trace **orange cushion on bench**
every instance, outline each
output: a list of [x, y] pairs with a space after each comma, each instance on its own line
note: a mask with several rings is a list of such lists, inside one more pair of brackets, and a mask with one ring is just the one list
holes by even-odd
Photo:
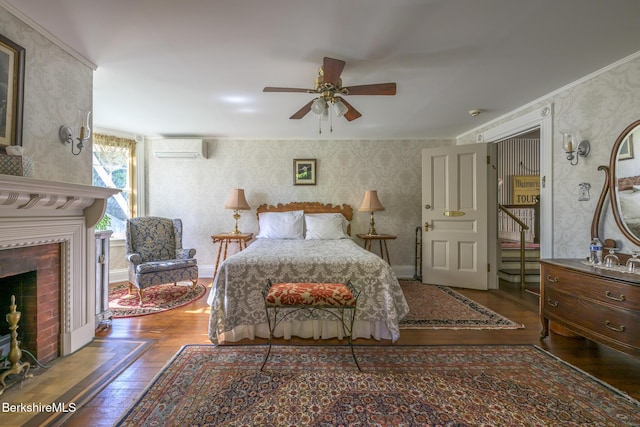
[[339, 283], [276, 283], [271, 286], [265, 300], [267, 306], [323, 306], [336, 307], [355, 306], [356, 302], [356, 298], [347, 285]]

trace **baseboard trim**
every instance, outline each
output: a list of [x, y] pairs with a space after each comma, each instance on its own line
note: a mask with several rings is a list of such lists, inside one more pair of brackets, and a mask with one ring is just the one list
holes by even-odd
[[415, 274], [415, 267], [412, 265], [395, 265], [397, 266], [392, 266], [392, 268], [397, 278], [413, 278]]
[[118, 283], [128, 281], [128, 270], [126, 269], [114, 269], [109, 271], [109, 282], [110, 284], [114, 283]]

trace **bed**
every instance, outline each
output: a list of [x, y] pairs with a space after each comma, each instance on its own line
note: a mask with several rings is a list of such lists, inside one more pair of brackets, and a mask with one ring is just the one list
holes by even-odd
[[619, 206], [622, 219], [629, 231], [636, 236], [640, 237], [640, 176], [633, 176], [618, 179], [617, 193]]
[[[209, 337], [212, 342], [234, 342], [242, 339], [267, 338], [269, 334], [262, 293], [268, 278], [273, 282], [344, 282], [349, 279], [360, 294], [352, 339], [362, 338], [389, 339], [395, 342], [399, 337], [399, 322], [408, 312], [408, 306], [397, 279], [388, 263], [360, 246], [349, 237], [352, 208], [348, 205], [337, 206], [311, 202], [273, 206], [263, 205], [258, 208], [259, 232], [255, 241], [242, 251], [226, 259], [220, 266], [207, 301], [210, 306]], [[318, 339], [342, 338], [341, 322], [332, 320], [329, 313], [310, 320], [302, 311], [290, 316], [291, 321], [281, 323], [275, 331], [275, 336], [289, 339], [293, 336]]]

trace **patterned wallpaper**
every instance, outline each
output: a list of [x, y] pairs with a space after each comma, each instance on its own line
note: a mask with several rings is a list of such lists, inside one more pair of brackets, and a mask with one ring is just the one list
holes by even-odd
[[[243, 188], [252, 211], [242, 211], [239, 227], [242, 232], [257, 232], [256, 209], [262, 203], [274, 204], [295, 201], [314, 201], [337, 204], [348, 203], [355, 209], [351, 235], [368, 231], [369, 212], [357, 212], [366, 189], [376, 189], [386, 211], [375, 212], [376, 230], [381, 233], [398, 235], [397, 239], [388, 243], [393, 266], [404, 266], [413, 274], [415, 240], [415, 230], [421, 222], [421, 151], [425, 148], [454, 144], [447, 140], [251, 140], [213, 139], [208, 141], [209, 159], [158, 159], [152, 155], [152, 142], [148, 144], [148, 214], [182, 218], [185, 230], [184, 245], [196, 248], [199, 265], [215, 264], [214, 256], [217, 250], [211, 243], [210, 235], [231, 230], [233, 226], [232, 211], [222, 208], [233, 188]], [[293, 159], [317, 158], [317, 185], [293, 186]]]
[[[378, 232], [398, 234], [398, 239], [389, 243], [393, 265], [413, 266], [415, 229], [420, 223], [420, 152], [423, 148], [447, 145], [449, 141], [360, 140], [346, 141], [314, 140], [208, 140], [210, 157], [202, 160], [158, 159], [148, 156], [148, 182], [153, 182], [148, 195], [149, 214], [181, 217], [185, 222], [185, 244], [197, 247], [200, 264], [212, 264], [214, 250], [208, 236], [213, 233], [231, 229], [233, 222], [230, 212], [222, 207], [232, 187], [245, 188], [248, 199], [253, 208], [264, 202], [272, 203], [311, 200], [329, 203], [348, 203], [357, 208], [366, 189], [377, 189], [387, 210], [376, 214]], [[640, 54], [587, 79], [548, 96], [458, 138], [458, 143], [474, 143], [475, 135], [548, 104], [553, 104], [553, 250], [556, 257], [586, 257], [591, 220], [605, 176], [596, 167], [608, 164], [612, 145], [619, 134], [628, 124], [640, 117]], [[72, 156], [69, 148], [58, 141], [58, 129], [62, 123], [71, 123], [76, 117], [78, 109], [92, 109], [92, 71], [0, 6], [0, 26], [2, 34], [26, 49], [23, 143], [26, 152], [35, 162], [35, 178], [55, 181], [91, 184], [91, 166], [90, 145], [79, 157]], [[560, 147], [561, 131], [578, 129], [591, 143], [591, 154], [576, 166], [569, 166]], [[318, 158], [318, 186], [292, 186], [292, 162], [294, 158]], [[631, 250], [631, 245], [618, 230], [607, 205], [601, 235], [619, 240], [624, 250]], [[243, 213], [240, 225], [243, 230], [255, 231], [257, 226], [254, 211]], [[591, 201], [578, 203], [578, 185], [581, 181], [591, 183]], [[355, 232], [367, 231], [368, 214], [356, 211], [353, 226]]]
[[[552, 143], [553, 163], [553, 257], [587, 257], [592, 217], [605, 179], [604, 173], [596, 169], [600, 165], [608, 165], [613, 144], [622, 131], [631, 123], [640, 118], [640, 53], [625, 61], [621, 61], [603, 72], [535, 102], [521, 111], [510, 114], [491, 124], [477, 129], [459, 138], [457, 143], [473, 143], [477, 134], [517, 118], [546, 104], [553, 104], [553, 139]], [[562, 131], [578, 130], [591, 144], [591, 152], [587, 158], [581, 158], [578, 166], [570, 166], [562, 149]], [[615, 224], [607, 198], [601, 230], [601, 235], [618, 241], [620, 246], [627, 252], [634, 248], [620, 232]], [[581, 181], [591, 183], [591, 201], [578, 202], [578, 185]]]
[[79, 156], [72, 156], [70, 147], [61, 143], [58, 137], [59, 127], [63, 124], [71, 124], [76, 120], [79, 109], [92, 109], [93, 91], [93, 70], [82, 63], [45, 38], [39, 33], [0, 6], [0, 32], [6, 37], [25, 48], [25, 78], [23, 132], [23, 145], [26, 155], [33, 158], [35, 169], [33, 178], [54, 181], [84, 184], [91, 184], [91, 148], [90, 143]]

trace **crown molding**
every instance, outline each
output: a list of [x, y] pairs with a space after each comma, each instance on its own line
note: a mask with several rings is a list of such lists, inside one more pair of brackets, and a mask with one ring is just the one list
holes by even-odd
[[10, 13], [23, 22], [28, 25], [51, 42], [82, 63], [94, 71], [97, 69], [97, 65], [93, 62], [64, 42], [14, 6], [10, 4], [5, 0], [0, 0], [0, 5]]
[[502, 115], [488, 122], [482, 124], [456, 137], [455, 140], [459, 141], [470, 135], [476, 135], [481, 130], [491, 126], [508, 118], [521, 113], [538, 104], [548, 104], [552, 102], [552, 98], [563, 92], [573, 88], [598, 76], [629, 62], [640, 58], [640, 51], [639, 51], [612, 63], [600, 69], [574, 81], [534, 100]]

